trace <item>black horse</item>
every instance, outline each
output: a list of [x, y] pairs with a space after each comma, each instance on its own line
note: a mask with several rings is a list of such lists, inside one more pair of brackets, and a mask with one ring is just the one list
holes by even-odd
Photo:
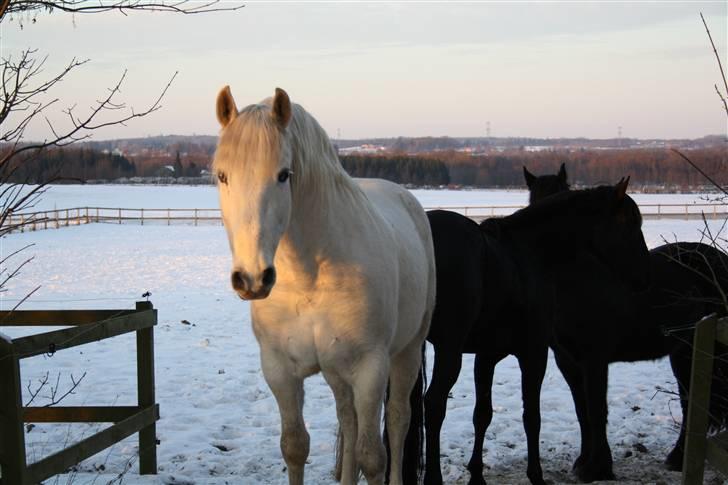
[[529, 203], [540, 200], [550, 195], [569, 190], [569, 185], [567, 181], [567, 175], [565, 165], [563, 162], [557, 174], [553, 175], [546, 175], [536, 176], [530, 173], [524, 165], [523, 170], [524, 176], [529, 192]]
[[[580, 255], [558, 273], [557, 304], [552, 346], [557, 364], [570, 387], [581, 429], [581, 452], [574, 465], [574, 470], [582, 481], [614, 479], [611, 453], [606, 436], [608, 363], [657, 359], [669, 355], [672, 369], [678, 383], [683, 415], [680, 437], [666, 459], [669, 469], [680, 470], [682, 466], [692, 351], [693, 324], [703, 316], [713, 313], [724, 315], [728, 306], [728, 255], [712, 246], [700, 243], [678, 242], [663, 245], [650, 251], [650, 268], [652, 283], [648, 291], [642, 294], [629, 293], [601, 262], [586, 253]], [[728, 364], [722, 363], [716, 367], [711, 415], [719, 420], [728, 414], [725, 397], [728, 393]], [[528, 180], [533, 202], [544, 199], [553, 188], [552, 179], [533, 177]], [[601, 280], [597, 287], [577, 278], [586, 268]]]
[[[439, 441], [441, 426], [445, 416], [447, 396], [459, 375], [463, 353], [475, 353], [476, 408], [474, 419], [476, 434], [473, 456], [468, 466], [473, 484], [483, 483], [482, 443], [493, 412], [481, 413], [479, 409], [491, 409], [490, 396], [493, 372], [496, 363], [509, 354], [517, 356], [522, 373], [523, 415], [528, 447], [528, 478], [535, 484], [544, 484], [539, 456], [540, 410], [540, 390], [546, 366], [554, 307], [554, 274], [560, 264], [585, 250], [630, 282], [629, 287], [645, 287], [648, 279], [647, 249], [640, 228], [641, 219], [636, 204], [626, 193], [628, 181], [621, 181], [618, 185], [565, 193], [501, 219], [488, 219], [479, 226], [468, 218], [452, 212], [434, 211], [428, 213], [434, 241], [437, 273], [437, 299], [428, 339], [434, 345], [435, 357], [432, 380], [425, 396], [426, 449], [425, 484], [442, 483]], [[411, 451], [405, 450], [405, 475], [412, 477], [418, 465]], [[422, 425], [413, 412], [410, 434]], [[580, 278], [590, 279], [592, 275], [582, 274]]]

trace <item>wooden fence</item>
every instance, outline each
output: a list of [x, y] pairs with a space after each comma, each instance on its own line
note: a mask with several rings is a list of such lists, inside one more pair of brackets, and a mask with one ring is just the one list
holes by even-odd
[[[135, 310], [47, 311], [0, 311], [0, 326], [71, 326], [69, 328], [12, 339], [0, 332], [0, 381], [2, 388], [0, 395], [0, 485], [25, 485], [36, 484], [105, 449], [135, 433], [139, 432], [139, 469], [141, 474], [155, 474], [157, 470], [156, 453], [156, 422], [159, 418], [159, 407], [155, 400], [153, 329], [157, 322], [157, 313], [150, 302], [137, 302]], [[26, 407], [22, 405], [21, 381], [19, 360], [120, 335], [136, 331], [138, 406]], [[24, 422], [86, 423], [91, 422], [111, 422], [115, 424], [60, 451], [31, 464], [26, 463]]]
[[713, 436], [707, 437], [709, 418], [711, 389], [714, 361], [714, 350], [716, 341], [728, 346], [728, 318], [719, 319], [713, 315], [702, 320], [697, 324], [694, 339], [693, 355], [689, 397], [686, 439], [683, 466], [683, 485], [702, 485], [706, 460], [721, 473], [728, 477], [728, 429]]
[[[208, 224], [221, 224], [220, 209], [153, 209], [94, 207], [75, 207], [64, 209], [58, 209], [43, 211], [11, 214], [6, 222], [7, 227], [17, 226], [17, 230], [22, 231], [64, 227], [91, 223], [176, 225], [181, 224], [197, 225]], [[639, 206], [644, 218], [651, 219], [669, 218], [680, 219], [698, 219], [704, 216], [709, 219], [728, 218], [728, 204], [712, 203], [699, 203], [697, 204], [643, 204]], [[493, 217], [500, 217], [508, 215], [526, 206], [520, 205], [478, 205], [474, 206], [438, 206], [426, 207], [427, 210], [440, 209], [455, 211], [477, 220]]]

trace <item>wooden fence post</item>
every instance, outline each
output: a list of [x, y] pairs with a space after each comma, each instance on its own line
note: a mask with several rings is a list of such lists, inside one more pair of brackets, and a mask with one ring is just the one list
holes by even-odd
[[121, 208], [119, 208], [118, 211], [118, 224], [121, 224]]
[[[155, 406], [154, 341], [154, 326], [136, 331], [137, 349], [138, 403], [139, 408]], [[139, 431], [139, 466], [140, 474], [157, 474], [156, 437], [156, 421]], [[152, 302], [136, 302], [136, 309], [141, 311], [146, 310], [153, 310]]]
[[0, 379], [3, 389], [0, 395], [0, 435], [2, 439], [0, 443], [0, 466], [2, 470], [2, 477], [0, 481], [3, 485], [22, 485], [24, 481], [26, 462], [20, 375], [18, 356], [14, 351], [12, 341], [0, 333]]
[[144, 223], [144, 210], [142, 207], [141, 209], [140, 217], [141, 221], [141, 224], [143, 227]]
[[683, 484], [702, 484], [703, 480], [706, 455], [706, 435], [708, 428], [709, 418], [710, 395], [712, 380], [713, 362], [717, 321], [717, 317], [713, 315], [700, 321], [696, 326], [693, 344], [693, 361], [690, 382], [689, 401], [685, 447], [686, 452], [683, 459]]

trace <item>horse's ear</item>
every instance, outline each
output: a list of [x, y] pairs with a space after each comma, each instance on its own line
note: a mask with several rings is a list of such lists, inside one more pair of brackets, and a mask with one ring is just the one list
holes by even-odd
[[277, 123], [284, 128], [288, 126], [292, 115], [291, 103], [288, 95], [282, 88], [276, 88], [273, 103], [273, 115]]
[[567, 180], [567, 175], [565, 167], [565, 163], [562, 163], [559, 170], [558, 174], [559, 179], [565, 183]]
[[623, 177], [615, 186], [616, 190], [617, 198], [620, 201], [624, 199], [626, 195], [628, 184], [629, 184], [630, 176], [628, 176], [625, 178]]
[[532, 183], [535, 181], [536, 177], [528, 171], [528, 170], [524, 165], [523, 167], [523, 173], [528, 187], [531, 188]]
[[230, 124], [237, 116], [237, 108], [229, 87], [226, 85], [218, 94], [216, 105], [217, 118], [222, 128], [224, 128]]

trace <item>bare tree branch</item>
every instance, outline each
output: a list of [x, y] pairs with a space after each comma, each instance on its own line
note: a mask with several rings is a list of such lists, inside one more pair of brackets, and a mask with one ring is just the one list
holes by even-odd
[[[55, 385], [49, 385], [49, 372], [46, 372], [44, 376], [38, 379], [38, 383], [34, 388], [31, 380], [27, 383], [26, 389], [30, 397], [28, 401], [24, 404], [24, 408], [30, 406], [39, 396], [49, 401], [42, 407], [50, 407], [58, 404], [68, 396], [74, 393], [87, 374], [85, 371], [79, 379], [75, 379], [72, 373], [70, 376], [71, 384], [65, 392], [59, 394], [61, 386], [60, 383], [61, 374], [58, 372]], [[40, 393], [49, 387], [49, 394], [44, 396]]]
[[69, 13], [89, 14], [116, 11], [125, 15], [132, 11], [145, 11], [168, 12], [182, 14], [195, 14], [239, 10], [245, 6], [241, 3], [237, 3], [232, 6], [221, 6], [220, 0], [201, 1], [180, 0], [172, 1], [118, 0], [105, 3], [89, 0], [1, 0], [0, 5], [0, 22], [6, 14], [35, 13], [51, 13], [58, 11]]
[[695, 163], [691, 159], [685, 155], [677, 149], [673, 148], [670, 150], [677, 154], [687, 162], [694, 168], [715, 187], [724, 194], [728, 196], [728, 191], [724, 188], [710, 176], [706, 173]]
[[[728, 96], [728, 80], [726, 79], [726, 75], [722, 65], [721, 60], [716, 48], [710, 31], [708, 27], [702, 12], [701, 11], [700, 16], [707, 33], [709, 39], [718, 64], [719, 70], [722, 77], [726, 95]], [[727, 115], [728, 115], [728, 104], [724, 95], [720, 91], [716, 83], [715, 88], [722, 102]]]

